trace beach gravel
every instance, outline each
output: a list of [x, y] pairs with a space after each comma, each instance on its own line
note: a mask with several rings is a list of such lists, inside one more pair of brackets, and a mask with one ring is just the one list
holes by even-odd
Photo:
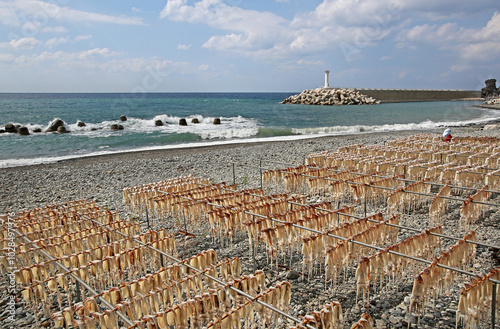
[[[241, 189], [259, 187], [260, 171], [257, 167], [261, 161], [264, 167], [281, 168], [303, 164], [307, 154], [326, 150], [335, 151], [338, 147], [360, 143], [381, 144], [389, 140], [414, 135], [420, 131], [405, 131], [403, 132], [377, 133], [314, 138], [292, 141], [270, 142], [212, 146], [184, 149], [125, 153], [61, 161], [56, 163], [0, 169], [0, 213], [8, 213], [81, 199], [94, 200], [98, 205], [118, 210], [126, 214], [127, 210], [122, 203], [122, 192], [123, 188], [159, 181], [180, 176], [191, 175], [209, 178], [215, 183], [224, 182], [232, 184], [234, 179]], [[309, 280], [303, 277], [299, 265], [290, 271], [268, 266], [265, 254], [257, 256], [256, 263], [266, 272], [269, 282], [288, 279], [293, 285], [293, 295], [290, 313], [295, 316], [308, 314], [330, 300], [338, 300], [342, 302], [347, 327], [365, 312], [372, 313], [379, 328], [403, 328], [408, 326], [407, 297], [411, 294], [412, 282], [403, 282], [394, 292], [371, 296], [369, 303], [356, 302], [354, 272], [332, 299], [324, 289], [324, 277], [320, 275]], [[202, 236], [192, 238], [182, 237], [178, 245], [180, 257], [188, 257], [204, 249], [215, 248], [220, 258], [239, 256], [243, 259], [243, 273], [253, 273], [253, 267], [248, 255], [247, 236], [236, 237], [231, 248], [221, 246]], [[432, 310], [428, 310], [420, 320], [420, 328], [455, 328], [455, 314], [457, 299], [456, 295], [451, 297], [443, 297]], [[482, 222], [489, 229], [479, 229], [484, 242], [499, 243], [498, 208], [491, 213], [492, 220], [486, 219]], [[482, 125], [452, 129], [453, 136], [489, 136], [500, 137], [499, 129], [482, 130]], [[16, 328], [35, 328], [32, 314], [23, 309], [23, 303], [19, 303], [16, 310]], [[494, 265], [490, 258], [491, 251], [485, 249], [478, 249], [478, 266], [482, 271]], [[13, 326], [1, 312], [0, 317], [0, 328]], [[412, 222], [414, 227], [425, 227], [424, 213], [421, 222]], [[1, 289], [0, 304], [8, 298], [5, 289]], [[7, 280], [4, 275], [0, 281], [0, 288], [6, 287]], [[415, 234], [402, 230], [401, 237]], [[441, 129], [424, 133], [443, 133]], [[298, 265], [302, 262], [298, 259], [292, 261]], [[452, 226], [447, 233], [454, 231]]]

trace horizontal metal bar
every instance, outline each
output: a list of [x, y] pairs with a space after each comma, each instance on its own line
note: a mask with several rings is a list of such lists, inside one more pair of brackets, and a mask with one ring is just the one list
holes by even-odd
[[[16, 230], [14, 229], [8, 229], [13, 232], [20, 237], [26, 240], [26, 241], [34, 246], [43, 254], [52, 261], [58, 266], [64, 270], [66, 274], [70, 275], [91, 293], [95, 296], [99, 294], [83, 280], [81, 279], [62, 264], [54, 259], [53, 257], [42, 249], [36, 244]], [[110, 310], [114, 310], [119, 317], [128, 325], [131, 326], [135, 324], [119, 311], [115, 310], [114, 306], [105, 299], [103, 297], [99, 296], [100, 301]]]
[[[451, 188], [457, 189], [472, 190], [477, 191], [481, 190], [481, 188], [477, 188], [460, 186], [451, 185], [447, 185]], [[419, 182], [418, 180], [414, 180], [401, 178], [394, 178], [395, 180], [413, 183]], [[446, 185], [446, 184], [431, 182], [422, 182], [425, 184], [430, 185], [439, 186], [441, 187]], [[372, 175], [372, 177], [385, 179], [386, 178], [390, 178], [391, 176]], [[500, 191], [490, 190], [484, 190], [484, 191], [492, 193], [500, 193]]]
[[[323, 234], [331, 237], [349, 242], [363, 246], [381, 251], [387, 249], [379, 247], [356, 241], [350, 238], [346, 238], [323, 232], [295, 224], [291, 224], [291, 226], [309, 231], [314, 233]], [[428, 260], [412, 256], [389, 250], [386, 251], [388, 252], [402, 257], [429, 264], [434, 263]], [[456, 272], [467, 275], [472, 276], [477, 276], [477, 274], [448, 266], [443, 264], [437, 263], [437, 266]], [[266, 216], [245, 211], [244, 213], [258, 217], [269, 219], [279, 223], [286, 224], [287, 222], [281, 220]], [[496, 280], [490, 279], [490, 281], [500, 283], [500, 281]]]
[[[366, 218], [359, 216], [340, 212], [337, 210], [333, 210], [319, 207], [315, 207], [315, 209], [326, 212], [337, 213], [341, 215], [347, 216], [352, 218], [361, 219]], [[465, 240], [466, 242], [480, 246], [490, 248], [496, 249], [500, 249], [500, 246], [493, 245], [471, 240]], [[410, 230], [417, 232], [421, 232], [422, 230], [401, 225], [388, 223], [383, 223], [386, 225], [396, 227], [403, 229]], [[462, 239], [460, 238], [454, 237], [436, 233], [429, 232], [432, 235], [457, 241]], [[315, 206], [313, 205], [308, 205], [292, 201], [286, 201], [290, 204], [301, 206]], [[255, 194], [249, 194], [258, 197], [264, 197], [266, 196]], [[209, 186], [209, 185], [201, 183], [196, 184], [204, 186]], [[222, 188], [223, 190], [234, 191], [230, 189]], [[368, 221], [379, 222], [375, 220], [368, 219]], [[221, 206], [216, 204], [212, 204], [210, 205]], [[270, 198], [273, 200], [277, 200], [279, 199]], [[158, 191], [164, 193], [168, 192]], [[186, 197], [184, 198], [191, 199]]]
[[[386, 249], [379, 247], [356, 241], [352, 239], [333, 235], [333, 234], [321, 232], [321, 231], [309, 228], [295, 224], [287, 222], [271, 217], [250, 212], [244, 210], [243, 213], [257, 217], [269, 219], [275, 222], [283, 224], [291, 224], [291, 226], [309, 231], [315, 233], [320, 234], [324, 234], [331, 237], [342, 240], [357, 244], [363, 246], [381, 251]], [[424, 259], [388, 250], [388, 252], [403, 257], [422, 262], [429, 264], [433, 262]], [[456, 268], [451, 267], [441, 264], [437, 263], [437, 265], [446, 269], [471, 276], [477, 276], [475, 273], [469, 272]], [[224, 207], [221, 205], [215, 204], [202, 200], [198, 200], [188, 197], [184, 197], [184, 198], [205, 203], [211, 205], [218, 207]], [[156, 191], [163, 193], [168, 194], [170, 193], [159, 190]], [[491, 281], [495, 283], [495, 280]]]
[[[389, 190], [395, 191], [396, 189], [378, 186], [365, 183], [360, 183], [348, 181], [343, 181], [348, 184], [355, 185], [367, 185], [371, 187], [380, 189]], [[301, 176], [310, 177], [321, 179], [329, 181], [342, 181], [338, 180], [326, 177], [307, 175], [299, 173], [297, 175]], [[437, 195], [433, 194], [429, 194], [417, 192], [402, 190], [402, 192], [412, 194], [416, 194], [424, 196], [433, 197]], [[471, 200], [472, 203], [495, 206], [500, 208], [500, 204], [478, 201]], [[451, 200], [464, 202], [468, 199], [456, 198], [454, 197], [438, 196], [439, 198], [443, 198]], [[290, 174], [295, 174], [287, 171], [276, 170], [265, 168], [261, 168], [263, 169], [277, 171], [281, 173]], [[249, 167], [255, 167], [257, 166], [244, 165], [242, 166]], [[370, 174], [356, 173], [362, 175], [368, 175]]]
[[[226, 283], [208, 274], [203, 272], [187, 263], [183, 263], [183, 265], [195, 272], [204, 276], [212, 280], [222, 286], [231, 290], [248, 299], [274, 311], [294, 322], [302, 324], [303, 320], [296, 318], [289, 314], [282, 311], [267, 303], [261, 301], [255, 297], [248, 294], [232, 286], [230, 286]], [[166, 253], [143, 242], [116, 230], [117, 233], [128, 237], [135, 242], [148, 248], [163, 255], [177, 263], [181, 263], [182, 261]], [[102, 226], [107, 227], [107, 225], [103, 224], [98, 221], [91, 219], [94, 223]], [[306, 324], [306, 327], [310, 329], [316, 329], [316, 328]], [[163, 193], [167, 193], [168, 192], [160, 191]]]
[[[447, 156], [450, 155], [455, 156], [468, 157], [472, 156], [476, 158], [491, 158], [498, 159], [498, 157], [488, 156], [479, 156], [471, 154], [467, 155], [466, 154], [454, 153], [447, 154], [444, 152], [449, 152], [450, 150], [442, 152], [438, 152], [440, 151], [434, 153], [430, 152], [424, 152], [405, 150], [403, 150], [399, 152], [417, 154], [442, 154]], [[350, 148], [353, 148], [349, 146], [344, 147], [349, 151]], [[358, 154], [360, 153], [356, 153], [354, 154]], [[493, 169], [491, 170], [495, 170], [497, 169]], [[391, 147], [393, 146], [388, 146]]]

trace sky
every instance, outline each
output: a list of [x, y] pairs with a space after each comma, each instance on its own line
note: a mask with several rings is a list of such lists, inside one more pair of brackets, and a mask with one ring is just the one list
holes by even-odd
[[127, 92], [134, 93], [159, 92], [291, 92], [324, 86], [324, 70], [330, 70], [330, 86], [348, 88], [464, 89], [480, 90], [488, 78], [500, 78], [500, 2], [496, 0], [187, 0], [90, 0], [86, 1], [64, 0], [0, 0], [0, 92]]

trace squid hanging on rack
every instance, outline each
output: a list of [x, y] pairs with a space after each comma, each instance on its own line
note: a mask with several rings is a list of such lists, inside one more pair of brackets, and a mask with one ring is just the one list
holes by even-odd
[[[500, 266], [491, 270], [488, 274], [477, 277], [471, 279], [470, 284], [465, 284], [465, 286], [460, 293], [458, 307], [456, 314], [456, 324], [460, 323], [466, 329], [481, 328], [481, 322], [487, 320], [491, 314], [490, 311], [492, 306], [493, 284], [489, 279], [500, 280]], [[498, 315], [500, 311], [500, 307], [498, 303], [496, 305], [496, 310], [491, 310]], [[497, 289], [495, 298], [498, 301], [500, 297], [500, 289]]]
[[372, 317], [367, 313], [365, 313], [361, 316], [360, 320], [355, 323], [351, 326], [351, 329], [374, 329], [374, 321]]
[[486, 210], [488, 207], [480, 202], [486, 202], [490, 196], [490, 192], [488, 192], [488, 187], [486, 184], [482, 189], [478, 191], [467, 199], [463, 204], [460, 209], [460, 224], [463, 229], [468, 230], [479, 218]]

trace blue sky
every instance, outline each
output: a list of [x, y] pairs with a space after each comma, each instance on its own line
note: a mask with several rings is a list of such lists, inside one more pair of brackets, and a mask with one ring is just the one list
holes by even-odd
[[500, 3], [496, 0], [459, 1], [453, 0], [162, 0], [110, 0], [106, 1], [42, 0], [0, 0], [0, 92], [128, 92], [299, 91], [324, 85], [324, 70], [331, 70], [330, 86], [368, 88], [481, 89], [488, 78], [500, 78]]

